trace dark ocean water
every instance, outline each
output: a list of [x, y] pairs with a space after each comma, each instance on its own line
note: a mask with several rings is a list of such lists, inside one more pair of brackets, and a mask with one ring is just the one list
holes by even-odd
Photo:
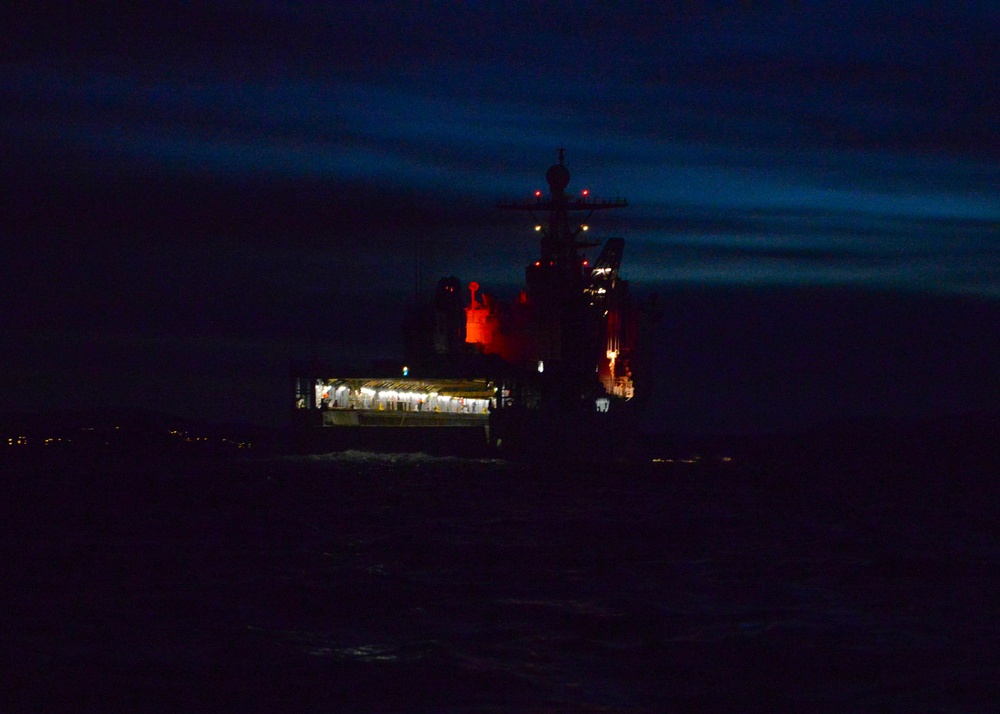
[[945, 469], [929, 474], [776, 470], [727, 465], [616, 465], [554, 468], [446, 458], [348, 453], [337, 455], [236, 460], [125, 458], [86, 462], [63, 459], [12, 466], [3, 480], [5, 559], [0, 616], [4, 700], [8, 710], [136, 711], [535, 712], [797, 711], [807, 712], [986, 712], [1000, 709], [1000, 557], [994, 488], [981, 492], [974, 477], [953, 481]]

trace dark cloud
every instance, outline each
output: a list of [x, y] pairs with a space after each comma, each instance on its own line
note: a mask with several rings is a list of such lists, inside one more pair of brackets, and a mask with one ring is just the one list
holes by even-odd
[[870, 291], [840, 286], [754, 287], [710, 287], [658, 285], [665, 319], [658, 363], [666, 367], [655, 376], [657, 395], [663, 408], [660, 416], [674, 432], [738, 431], [762, 427], [795, 429], [829, 420], [831, 415], [855, 416], [891, 413], [903, 418], [967, 409], [992, 409], [991, 401], [1000, 389], [993, 362], [1000, 353], [1000, 338], [994, 327], [999, 316], [997, 302], [968, 296], [943, 298], [902, 291]]

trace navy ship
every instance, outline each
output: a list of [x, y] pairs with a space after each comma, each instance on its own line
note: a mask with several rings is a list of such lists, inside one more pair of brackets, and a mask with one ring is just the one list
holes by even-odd
[[539, 256], [525, 268], [525, 287], [514, 301], [497, 300], [474, 281], [464, 285], [457, 277], [442, 277], [429, 304], [415, 306], [404, 323], [405, 359], [367, 372], [337, 373], [317, 362], [299, 366], [293, 376], [296, 430], [310, 448], [345, 448], [509, 455], [534, 454], [572, 455], [576, 449], [613, 454], [625, 445], [634, 425], [637, 400], [634, 373], [638, 335], [638, 313], [631, 298], [629, 284], [620, 274], [625, 240], [617, 236], [607, 239], [596, 258], [590, 261], [586, 253], [602, 244], [591, 239], [590, 220], [599, 213], [628, 206], [624, 198], [606, 199], [591, 197], [586, 190], [571, 195], [563, 148], [558, 150], [558, 160], [545, 174], [549, 194], [537, 191], [525, 200], [500, 202], [498, 209], [528, 216], [539, 239]]

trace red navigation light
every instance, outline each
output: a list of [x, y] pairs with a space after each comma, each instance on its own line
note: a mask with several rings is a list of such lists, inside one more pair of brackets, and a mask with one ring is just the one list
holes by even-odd
[[541, 195], [541, 191], [540, 190], [536, 190], [535, 192], [535, 196], [538, 197], [542, 196]]
[[582, 263], [585, 267], [589, 265], [589, 261], [585, 260]]
[[536, 266], [540, 266], [540, 261], [536, 261], [534, 265]]
[[585, 189], [581, 192], [583, 196], [587, 196], [589, 194], [589, 190]]

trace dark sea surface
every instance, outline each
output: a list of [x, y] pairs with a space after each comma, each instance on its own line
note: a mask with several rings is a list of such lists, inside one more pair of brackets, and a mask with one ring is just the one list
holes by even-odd
[[632, 712], [713, 711], [850, 712], [987, 712], [1000, 710], [1000, 554], [994, 474], [952, 474], [944, 463], [917, 475], [898, 469], [742, 464], [620, 464], [543, 467], [497, 461], [352, 453], [247, 459], [53, 458], [5, 465], [1, 628], [4, 708], [9, 711]]

